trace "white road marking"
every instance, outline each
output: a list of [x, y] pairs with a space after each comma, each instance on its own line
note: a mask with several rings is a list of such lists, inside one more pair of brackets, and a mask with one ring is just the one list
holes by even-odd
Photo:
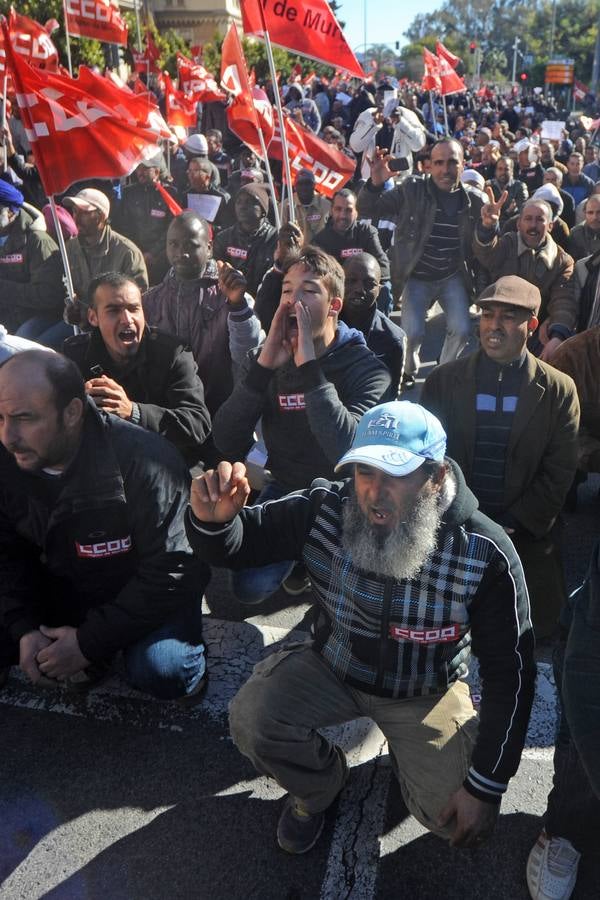
[[[160, 806], [151, 810], [127, 807], [121, 809], [93, 810], [57, 826], [39, 840], [28, 854], [1, 885], [2, 891], [1, 896], [8, 898], [26, 897], [30, 900], [38, 900], [73, 877], [103, 851], [128, 835], [150, 824], [157, 817], [174, 806]], [[74, 892], [71, 896], [84, 896], [84, 883], [77, 887], [73, 886]], [[85, 843], [81, 841], [81, 834], [94, 834], [94, 840]], [[46, 872], [43, 885], [39, 884], [40, 872]]]
[[[255, 663], [277, 642], [298, 637], [285, 629], [221, 620], [206, 616], [204, 631], [209, 653], [210, 683], [203, 702], [193, 709], [185, 709], [174, 703], [165, 703], [131, 689], [117, 675], [85, 696], [72, 696], [64, 691], [47, 691], [33, 687], [14, 669], [8, 687], [0, 693], [0, 702], [18, 707], [143, 726], [182, 731], [199, 719], [206, 716], [221, 724], [226, 719], [228, 704], [242, 684], [247, 680]], [[362, 764], [385, 759], [388, 746], [379, 729], [364, 718], [324, 732], [343, 747], [354, 770], [348, 784], [340, 796], [320, 900], [370, 899], [375, 892], [379, 858], [387, 853], [394, 842], [392, 833], [382, 836], [388, 792], [392, 775], [389, 766]], [[556, 695], [551, 666], [540, 662], [534, 703], [524, 758], [543, 761], [552, 761], [556, 712]], [[248, 792], [251, 799], [276, 800], [285, 793], [272, 779], [258, 777], [229, 787], [215, 796]], [[28, 871], [34, 871], [38, 855], [47, 852], [48, 837], [43, 839], [10, 877], [8, 884], [27, 884]], [[71, 845], [73, 823], [65, 823], [52, 833], [61, 854]], [[480, 692], [476, 663], [469, 678], [472, 694]], [[88, 861], [79, 859], [70, 860], [69, 873], [75, 872]], [[128, 817], [128, 831], [116, 836], [113, 828], [106, 846], [133, 830]], [[141, 827], [150, 820], [145, 810]], [[112, 810], [107, 815], [118, 817], [118, 811]], [[45, 893], [55, 885], [44, 885]], [[162, 808], [149, 815], [160, 815]]]

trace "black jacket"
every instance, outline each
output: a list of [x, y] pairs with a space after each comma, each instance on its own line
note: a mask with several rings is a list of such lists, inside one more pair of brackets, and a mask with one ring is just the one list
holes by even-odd
[[65, 290], [62, 283], [63, 267], [57, 245], [47, 232], [39, 230], [34, 226], [34, 218], [26, 211], [22, 209], [9, 227], [7, 240], [0, 249], [0, 321], [12, 333], [31, 317], [42, 315], [56, 316], [57, 321], [61, 320], [64, 306]]
[[533, 696], [535, 667], [528, 597], [521, 565], [512, 544], [502, 528], [478, 511], [476, 498], [467, 487], [458, 466], [452, 465], [456, 494], [443, 516], [435, 550], [411, 581], [388, 578], [357, 568], [342, 546], [342, 508], [351, 493], [350, 481], [331, 483], [319, 478], [310, 488], [272, 503], [246, 508], [229, 524], [203, 526], [188, 510], [186, 528], [193, 550], [204, 562], [237, 570], [288, 559], [304, 559], [315, 597], [314, 648], [341, 681], [367, 693], [399, 699], [444, 693], [449, 685], [467, 674], [471, 648], [479, 661], [482, 685], [479, 728], [469, 773], [464, 784], [467, 791], [487, 802], [498, 802], [520, 760]]
[[321, 248], [334, 257], [342, 264], [350, 257], [360, 252], [367, 252], [376, 258], [381, 268], [382, 281], [388, 281], [390, 277], [390, 268], [388, 256], [382, 248], [377, 229], [373, 225], [358, 221], [347, 231], [342, 234], [335, 231], [330, 218], [325, 226], [314, 238], [313, 243]]
[[247, 289], [249, 294], [254, 297], [265, 273], [272, 266], [277, 237], [277, 231], [265, 218], [255, 235], [247, 235], [236, 224], [222, 231], [215, 237], [213, 249], [214, 260], [221, 260], [229, 263], [244, 274], [247, 280]]
[[363, 331], [368, 347], [390, 372], [391, 378], [391, 385], [379, 403], [397, 399], [400, 379], [404, 368], [404, 353], [406, 342], [406, 332], [374, 306], [369, 322], [365, 326]]
[[324, 355], [299, 367], [291, 360], [275, 371], [265, 369], [256, 362], [260, 349], [249, 354], [245, 375], [213, 418], [213, 435], [215, 444], [225, 457], [233, 461], [243, 459], [252, 445], [255, 426], [261, 417], [264, 439], [268, 454], [267, 466], [278, 483], [290, 490], [308, 486], [315, 477], [332, 474], [334, 466], [351, 445], [358, 421], [365, 411], [380, 402], [390, 386], [390, 373], [366, 346], [363, 334], [339, 322], [337, 338]]
[[0, 446], [0, 606], [2, 626], [15, 644], [26, 633], [48, 623], [76, 626], [81, 653], [92, 662], [108, 659], [117, 651], [151, 633], [191, 603], [199, 603], [209, 576], [206, 566], [195, 563], [184, 532], [183, 515], [189, 495], [189, 475], [178, 454], [165, 439], [114, 417], [99, 413], [90, 401], [86, 409], [82, 440], [78, 453], [59, 483], [51, 476], [29, 474], [19, 469], [13, 457]]
[[210, 415], [204, 401], [204, 391], [192, 353], [175, 337], [151, 327], [147, 327], [136, 355], [124, 369], [118, 368], [107, 351], [99, 329], [65, 339], [62, 352], [77, 364], [85, 381], [104, 373], [121, 385], [130, 399], [138, 405], [140, 426], [160, 434], [172, 442], [179, 450], [189, 466], [195, 465], [200, 457], [200, 449], [210, 432]]

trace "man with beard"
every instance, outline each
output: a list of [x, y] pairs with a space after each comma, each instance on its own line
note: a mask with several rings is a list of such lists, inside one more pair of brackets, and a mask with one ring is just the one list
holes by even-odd
[[[303, 556], [316, 598], [313, 639], [281, 649], [260, 663], [229, 706], [232, 739], [260, 772], [274, 778], [289, 794], [278, 824], [278, 845], [290, 853], [304, 853], [315, 844], [323, 828], [324, 814], [349, 778], [344, 753], [317, 730], [364, 716], [372, 718], [384, 733], [406, 806], [423, 825], [455, 846], [476, 846], [492, 833], [506, 784], [518, 767], [532, 701], [535, 669], [528, 599], [521, 564], [504, 530], [482, 514], [457, 465], [445, 457], [446, 436], [439, 421], [418, 404], [392, 402], [375, 407], [362, 416], [351, 449], [338, 461], [337, 470], [350, 466], [350, 477], [334, 483], [318, 478], [309, 490], [296, 492], [276, 502], [244, 508], [250, 490], [242, 463], [224, 463], [194, 482], [186, 520], [187, 534], [196, 555], [212, 564], [234, 568]], [[483, 685], [479, 723], [464, 682], [471, 645], [479, 660]]]

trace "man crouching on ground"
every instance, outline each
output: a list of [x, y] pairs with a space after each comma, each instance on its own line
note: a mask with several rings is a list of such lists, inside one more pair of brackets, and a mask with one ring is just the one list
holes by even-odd
[[[250, 491], [242, 463], [224, 464], [193, 482], [186, 532], [196, 554], [209, 563], [234, 569], [291, 558], [304, 559], [318, 604], [312, 640], [276, 652], [258, 664], [229, 707], [233, 741], [260, 772], [273, 778], [290, 793], [278, 824], [278, 845], [292, 854], [310, 850], [323, 830], [324, 814], [343, 787], [348, 774], [344, 753], [316, 730], [364, 716], [370, 717], [387, 737], [392, 764], [408, 809], [423, 825], [455, 846], [470, 847], [487, 839], [494, 827], [503, 794], [520, 761], [532, 701], [535, 672], [529, 606], [521, 564], [504, 530], [482, 514], [457, 465], [445, 457], [446, 436], [438, 419], [417, 404], [395, 401], [372, 408], [361, 419], [351, 448], [340, 460], [335, 471], [349, 467], [349, 477], [337, 483], [318, 478], [311, 487], [270, 503], [244, 509]], [[475, 713], [465, 681], [471, 646], [479, 660], [483, 687], [479, 718]]]

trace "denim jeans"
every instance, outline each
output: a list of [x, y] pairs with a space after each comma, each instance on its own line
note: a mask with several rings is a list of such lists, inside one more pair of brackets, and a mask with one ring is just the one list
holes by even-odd
[[184, 696], [192, 692], [205, 673], [206, 667], [205, 649], [202, 639], [202, 619], [201, 598], [191, 604], [158, 629], [125, 649], [123, 655], [128, 679], [135, 688], [162, 699], [173, 699]]
[[438, 300], [446, 316], [446, 336], [439, 359], [440, 363], [448, 362], [457, 358], [464, 349], [471, 335], [471, 324], [469, 314], [470, 299], [462, 277], [456, 273], [442, 280], [430, 282], [410, 277], [403, 292], [401, 324], [407, 335], [406, 374], [415, 375], [418, 371], [420, 363], [420, 350], [424, 339], [426, 314], [432, 302]]
[[[286, 560], [259, 567], [245, 569], [232, 573], [231, 580], [232, 590], [238, 602], [249, 605], [258, 604], [278, 590], [281, 584], [294, 568], [295, 562]], [[275, 481], [266, 484], [255, 503], [259, 504], [278, 499], [288, 492]]]
[[[202, 638], [202, 620], [201, 597], [195, 603], [189, 605], [155, 631], [124, 649], [123, 656], [128, 679], [135, 688], [162, 699], [174, 699], [191, 693], [205, 673], [206, 667], [205, 650]], [[18, 664], [19, 646], [11, 641], [6, 631], [0, 628], [0, 667]], [[61, 620], [57, 620], [51, 624], [60, 624]]]
[[17, 331], [16, 335], [39, 343], [60, 352], [64, 341], [68, 337], [72, 336], [74, 332], [74, 327], [52, 317], [42, 315], [33, 317], [22, 324]]
[[562, 685], [565, 649], [565, 643], [561, 642], [554, 650], [553, 661], [555, 680], [557, 686], [559, 711], [555, 746], [553, 787], [548, 797], [547, 809], [545, 819], [545, 828], [549, 835], [568, 839], [579, 852], [591, 850], [595, 839], [597, 841], [600, 818], [600, 800], [594, 793], [570, 733], [562, 702]]

